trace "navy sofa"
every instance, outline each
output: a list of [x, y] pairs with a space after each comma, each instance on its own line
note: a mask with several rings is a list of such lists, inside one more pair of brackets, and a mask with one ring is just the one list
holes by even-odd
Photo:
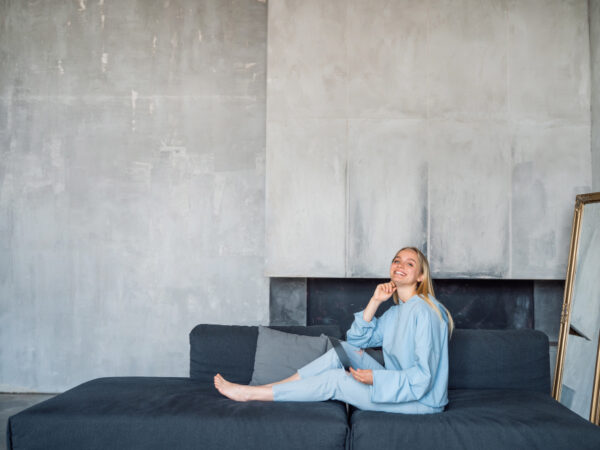
[[[9, 418], [7, 429], [7, 449], [190, 449], [194, 448], [219, 449], [396, 449], [401, 448], [510, 449], [519, 448], [536, 449], [600, 449], [600, 428], [581, 418], [550, 397], [548, 339], [543, 333], [530, 330], [487, 331], [481, 330], [456, 330], [450, 344], [449, 404], [443, 413], [422, 416], [360, 411], [336, 401], [296, 403], [253, 402], [237, 403], [222, 396], [213, 388], [213, 376], [218, 371], [231, 381], [248, 383], [252, 375], [258, 327], [215, 325], [197, 325], [190, 334], [190, 378], [124, 377], [92, 380]], [[326, 334], [340, 338], [338, 327], [272, 327], [283, 331], [309, 335]], [[381, 353], [370, 352], [380, 360]]]

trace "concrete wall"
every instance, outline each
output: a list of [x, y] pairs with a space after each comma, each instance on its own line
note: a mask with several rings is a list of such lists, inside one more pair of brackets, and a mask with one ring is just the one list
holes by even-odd
[[[93, 377], [112, 375], [187, 375], [188, 330], [198, 322], [255, 324], [269, 321], [269, 286], [263, 270], [297, 276], [381, 276], [392, 249], [409, 242], [429, 248], [434, 264], [447, 276], [564, 277], [574, 193], [589, 190], [589, 66], [586, 1], [415, 1], [269, 1], [268, 159], [265, 153], [267, 6], [265, 0], [64, 0], [32, 1], [0, 0], [0, 343], [0, 391], [60, 391]], [[306, 311], [299, 308], [306, 281], [285, 279], [273, 289], [276, 298], [291, 282], [297, 295], [273, 312], [283, 321], [305, 322]], [[592, 22], [592, 60], [598, 62], [597, 29]], [[590, 0], [590, 22], [598, 18], [598, 1]], [[265, 247], [265, 196], [270, 207], [267, 212], [269, 244]], [[465, 238], [480, 246], [460, 254]]]
[[591, 122], [592, 126], [591, 133], [592, 163], [593, 180], [592, 184], [594, 192], [600, 192], [600, 0], [588, 0], [589, 14], [591, 66]]
[[587, 1], [408, 0], [395, 2], [348, 0], [270, 0], [269, 7], [267, 142], [267, 273], [273, 276], [385, 277], [389, 260], [398, 247], [413, 244], [427, 251], [435, 276], [559, 279], [565, 276], [575, 194], [591, 189], [589, 53]]
[[267, 15], [266, 3], [254, 0], [96, 0], [28, 2], [0, 0], [0, 267], [0, 391], [61, 391], [89, 378], [112, 375], [188, 375], [188, 331], [199, 322], [250, 324], [269, 323], [268, 281], [264, 276], [265, 83]]

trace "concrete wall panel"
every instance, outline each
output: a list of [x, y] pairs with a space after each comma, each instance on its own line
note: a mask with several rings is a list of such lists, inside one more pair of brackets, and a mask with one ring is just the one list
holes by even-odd
[[579, 193], [589, 192], [591, 185], [589, 162], [590, 126], [572, 126], [558, 127], [529, 125], [515, 128], [512, 146], [512, 212], [511, 216], [512, 228], [512, 278], [547, 278], [564, 279], [566, 274], [575, 197]]
[[270, 278], [270, 325], [307, 325], [307, 279], [303, 278]]
[[435, 0], [430, 3], [429, 26], [429, 50], [428, 54], [430, 107], [428, 116], [436, 118], [451, 118], [469, 120], [479, 120], [489, 118], [505, 119], [507, 110], [507, 92], [506, 73], [507, 69], [506, 22], [506, 2], [494, 0], [463, 0], [458, 2], [449, 0]]
[[430, 157], [429, 186], [429, 211], [430, 219], [429, 258], [434, 277], [507, 277], [509, 272], [509, 199], [507, 193], [510, 189], [510, 148], [504, 125], [495, 123], [466, 124], [452, 121], [432, 121], [430, 148], [435, 157]]
[[347, 157], [346, 120], [328, 119], [297, 119], [284, 122], [273, 121], [267, 122], [267, 249], [266, 270], [268, 275], [282, 277], [331, 277], [345, 276], [346, 204], [346, 163]]
[[[430, 250], [439, 276], [561, 278], [565, 261], [561, 248], [568, 245], [570, 233], [564, 225], [571, 219], [563, 197], [589, 185], [590, 171], [589, 143], [583, 135], [590, 122], [589, 47], [586, 1], [539, 0], [515, 1], [430, 1], [326, 3], [273, 0], [270, 4], [268, 103], [270, 118], [288, 115], [347, 119], [348, 177], [345, 188], [347, 197], [347, 276], [374, 275], [376, 254], [385, 253], [390, 221], [401, 220], [402, 231], [420, 243], [412, 221], [384, 215], [390, 196], [373, 178], [384, 166], [393, 178], [395, 170], [380, 162], [399, 141], [393, 132], [379, 136], [381, 124], [402, 120], [424, 121], [428, 150], [426, 161], [411, 159], [407, 164], [428, 166], [427, 189], [416, 181], [412, 188], [417, 198], [428, 198], [427, 239], [421, 244]], [[527, 177], [520, 153], [540, 128], [556, 127], [566, 133], [556, 140], [546, 140], [544, 153], [531, 160], [531, 173], [545, 187], [562, 175], [562, 193], [549, 200], [550, 217], [539, 218], [530, 211], [539, 187]], [[401, 138], [414, 147], [420, 139], [421, 128]], [[297, 262], [295, 276], [309, 276], [300, 262], [305, 256], [289, 255]], [[330, 265], [337, 265], [338, 254], [329, 254]], [[376, 226], [368, 223], [370, 215], [380, 217]], [[328, 90], [323, 91], [327, 74], [338, 74], [329, 78]], [[399, 159], [413, 157], [402, 148]], [[556, 157], [569, 159], [565, 165], [556, 162]], [[315, 46], [316, 37], [325, 42]]]
[[391, 2], [382, 0], [368, 1], [354, 0], [347, 3], [346, 9], [347, 21], [347, 38], [346, 45], [348, 72], [348, 109], [347, 113], [350, 118], [381, 118], [386, 119], [408, 117], [427, 117], [428, 101], [427, 83], [429, 59], [427, 48], [427, 18], [428, 2], [424, 1], [405, 0]]
[[587, 7], [586, 1], [575, 1], [553, 0], [548, 1], [530, 0], [510, 0], [508, 10], [509, 29], [508, 34], [509, 62], [508, 67], [509, 107], [511, 118], [516, 120], [537, 121], [568, 121], [579, 123], [589, 118], [590, 98], [589, 75], [589, 49]]
[[387, 277], [389, 269], [389, 263], [397, 250], [405, 246], [416, 246], [427, 251], [427, 226], [428, 204], [427, 199], [428, 173], [427, 128], [425, 120], [365, 120], [350, 120], [349, 130], [348, 221], [348, 248], [347, 277]]
[[282, 0], [269, 3], [269, 21], [268, 80], [269, 92], [267, 107], [269, 118], [312, 118], [316, 117], [341, 118], [346, 117], [347, 91], [345, 0]]

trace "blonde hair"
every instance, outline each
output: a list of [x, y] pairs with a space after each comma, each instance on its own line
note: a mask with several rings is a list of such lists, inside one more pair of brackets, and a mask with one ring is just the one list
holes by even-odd
[[[443, 322], [443, 318], [441, 312], [437, 305], [429, 298], [430, 295], [435, 298], [435, 296], [430, 271], [429, 264], [424, 254], [417, 247], [404, 247], [395, 254], [394, 259], [402, 250], [412, 250], [417, 254], [420, 268], [423, 275], [423, 281], [417, 283], [416, 294], [426, 302], [436, 313]], [[440, 306], [444, 309], [448, 319], [448, 324], [449, 336], [451, 336], [454, 329], [454, 322], [450, 313], [446, 307], [442, 303], [438, 302]], [[400, 302], [396, 290], [393, 294], [393, 300], [396, 305]]]

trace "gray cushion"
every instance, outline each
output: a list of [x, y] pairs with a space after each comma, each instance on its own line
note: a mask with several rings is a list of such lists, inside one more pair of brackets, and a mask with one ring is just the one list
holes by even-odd
[[274, 330], [267, 327], [259, 326], [253, 374], [250, 385], [262, 385], [282, 380], [294, 374], [297, 370], [325, 353], [328, 339], [324, 334], [318, 337], [303, 336]]

